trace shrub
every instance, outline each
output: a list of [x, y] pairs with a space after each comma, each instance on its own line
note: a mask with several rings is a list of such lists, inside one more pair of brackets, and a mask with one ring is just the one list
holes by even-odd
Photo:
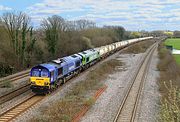
[[161, 103], [160, 119], [161, 122], [179, 122], [180, 120], [180, 89], [177, 89], [177, 87], [173, 86], [171, 81], [169, 85], [165, 84], [167, 83], [165, 81], [164, 84], [168, 92], [168, 97], [163, 99]]

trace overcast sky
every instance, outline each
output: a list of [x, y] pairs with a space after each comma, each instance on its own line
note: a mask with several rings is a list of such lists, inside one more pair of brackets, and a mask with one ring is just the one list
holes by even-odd
[[0, 0], [0, 16], [5, 12], [10, 11], [21, 11], [25, 12], [32, 17], [32, 22], [37, 27], [42, 19], [55, 14], [59, 15], [68, 20], [87, 19], [91, 20], [97, 23], [98, 26], [109, 25], [120, 25], [124, 27], [129, 30], [180, 30], [180, 0]]

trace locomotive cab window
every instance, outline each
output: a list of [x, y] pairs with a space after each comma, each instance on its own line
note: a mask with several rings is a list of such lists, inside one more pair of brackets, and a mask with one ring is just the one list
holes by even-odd
[[35, 69], [33, 70], [31, 75], [35, 77], [39, 77], [39, 73], [40, 75], [39, 70], [40, 69]]
[[63, 69], [61, 68], [59, 69], [58, 70], [58, 75], [62, 75], [62, 73]]
[[41, 72], [41, 77], [48, 77], [49, 75], [48, 71], [46, 69], [42, 69]]
[[76, 61], [75, 65], [76, 63], [76, 67], [79, 67], [80, 65], [80, 61]]

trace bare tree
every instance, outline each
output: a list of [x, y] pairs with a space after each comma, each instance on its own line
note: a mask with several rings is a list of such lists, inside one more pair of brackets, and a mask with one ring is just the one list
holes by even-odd
[[112, 29], [114, 32], [115, 30], [118, 40], [123, 40], [125, 35], [125, 31], [124, 27], [120, 26], [104, 26], [104, 28]]
[[77, 22], [73, 21], [67, 21], [66, 23], [67, 31], [75, 31], [76, 29], [76, 24], [75, 23]]
[[7, 31], [12, 43], [14, 51], [16, 51], [15, 44], [16, 44], [15, 41], [16, 37], [15, 39], [15, 31], [16, 31], [18, 27], [16, 26], [20, 25], [18, 23], [20, 22], [16, 20], [16, 15], [13, 13], [7, 12], [9, 13], [4, 13], [2, 17], [1, 18], [2, 21], [5, 26]]
[[24, 55], [26, 46], [27, 36], [26, 34], [29, 32], [30, 28], [30, 17], [26, 15], [27, 14], [20, 12], [21, 13], [6, 12], [8, 13], [4, 13], [1, 19], [11, 40], [12, 45], [15, 53], [17, 56], [19, 60], [17, 61], [21, 61], [18, 63], [24, 64]]
[[44, 29], [46, 38], [45, 38], [47, 42], [48, 50], [52, 55], [54, 58], [56, 51], [56, 47], [58, 39], [59, 41], [60, 32], [64, 31], [66, 30], [66, 26], [65, 21], [62, 17], [55, 15], [51, 17], [47, 17], [49, 18], [43, 20], [41, 25], [43, 28]]
[[76, 29], [77, 28], [76, 30], [80, 30], [86, 29], [93, 28], [95, 27], [95, 23], [91, 21], [82, 19], [80, 20], [75, 21], [76, 25]]
[[20, 18], [22, 18], [21, 29], [22, 40], [21, 49], [21, 56], [23, 66], [24, 64], [24, 56], [26, 45], [26, 37], [28, 32], [30, 31], [31, 27], [29, 26], [30, 24], [30, 17], [25, 14], [21, 14]]

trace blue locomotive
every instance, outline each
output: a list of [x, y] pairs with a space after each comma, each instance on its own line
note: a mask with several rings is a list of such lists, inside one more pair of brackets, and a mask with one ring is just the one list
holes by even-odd
[[31, 69], [30, 77], [31, 87], [32, 91], [36, 93], [44, 93], [49, 92], [52, 90], [53, 90], [59, 86], [61, 85], [59, 84], [65, 83], [68, 79], [77, 74], [88, 67], [85, 66], [89, 66], [92, 65], [91, 63], [96, 61], [98, 59], [99, 55], [97, 51], [93, 50], [88, 50], [83, 52], [69, 56], [64, 57], [44, 64], [40, 64], [36, 66]]

